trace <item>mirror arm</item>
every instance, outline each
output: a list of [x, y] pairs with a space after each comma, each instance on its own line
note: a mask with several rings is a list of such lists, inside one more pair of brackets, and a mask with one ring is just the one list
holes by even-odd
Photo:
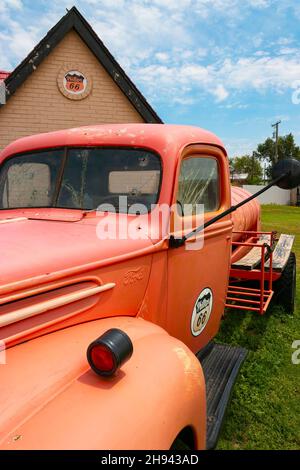
[[284, 174], [275, 179], [266, 186], [254, 194], [234, 206], [232, 206], [228, 209], [223, 212], [187, 234], [180, 238], [175, 238], [173, 234], [170, 237], [169, 246], [172, 248], [178, 248], [184, 245], [185, 241], [203, 230], [207, 227], [211, 225], [224, 217], [229, 214], [233, 212], [242, 206], [266, 191], [288, 175], [288, 173]]

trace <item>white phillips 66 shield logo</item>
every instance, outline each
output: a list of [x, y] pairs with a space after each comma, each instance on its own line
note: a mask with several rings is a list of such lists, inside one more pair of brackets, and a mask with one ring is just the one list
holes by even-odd
[[202, 332], [206, 325], [209, 319], [212, 310], [213, 302], [213, 294], [211, 288], [205, 288], [200, 294], [197, 299], [195, 303], [192, 315], [191, 322], [191, 331], [194, 336], [198, 336]]

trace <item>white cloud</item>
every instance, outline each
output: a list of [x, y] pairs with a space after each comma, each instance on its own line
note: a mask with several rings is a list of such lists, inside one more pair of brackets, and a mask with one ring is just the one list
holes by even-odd
[[196, 52], [196, 55], [201, 58], [207, 56], [208, 52], [208, 50], [207, 49], [202, 47], [198, 47], [195, 52]]
[[[181, 7], [176, 8], [174, 3], [165, 1], [163, 6], [168, 6], [168, 9], [160, 7], [158, 2], [150, 2], [134, 0], [125, 2], [122, 9], [112, 1], [109, 8], [104, 8], [103, 0], [98, 2], [97, 7], [94, 12], [95, 18], [92, 25], [97, 33], [111, 51], [115, 54], [122, 65], [129, 69], [132, 64], [139, 63], [153, 57], [155, 53], [162, 53], [161, 49], [172, 49], [176, 47], [180, 44], [182, 48], [187, 48], [192, 42], [191, 35], [180, 15], [175, 14], [178, 9], [184, 12], [181, 2], [178, 2]], [[157, 60], [161, 60], [163, 55]]]
[[282, 47], [279, 51], [279, 55], [289, 55], [293, 54], [294, 55], [299, 53], [298, 49], [297, 48], [289, 47]]
[[155, 100], [166, 101], [184, 100], [192, 94], [196, 95], [206, 93], [211, 94], [217, 102], [224, 102], [230, 95], [254, 91], [261, 93], [271, 91], [280, 93], [292, 87], [295, 80], [300, 80], [300, 50], [293, 56], [287, 55], [272, 57], [267, 56], [261, 57], [254, 56], [235, 59], [226, 59], [218, 63], [209, 64], [205, 66], [198, 63], [188, 63], [182, 62], [174, 65], [164, 64], [153, 64], [143, 67], [139, 67], [132, 70], [134, 80], [143, 87], [146, 93]]
[[258, 146], [259, 140], [256, 142], [250, 139], [244, 138], [229, 139], [223, 137], [222, 140], [228, 153], [229, 157], [235, 157], [233, 156], [252, 154], [253, 149], [254, 149]]
[[259, 33], [255, 35], [254, 35], [252, 39], [253, 44], [255, 48], [259, 48], [262, 45], [263, 41], [263, 33]]
[[288, 37], [282, 37], [277, 40], [276, 44], [283, 46], [285, 46], [289, 45], [295, 41], [292, 38]]
[[164, 52], [158, 52], [155, 54], [155, 58], [160, 62], [165, 62], [169, 60], [169, 54], [168, 54]]
[[[0, 42], [0, 68], [1, 70], [10, 71], [13, 69], [12, 63], [10, 61], [7, 55], [6, 56], [6, 52]], [[0, 40], [1, 42], [1, 37]]]
[[228, 59], [224, 62], [222, 70], [217, 71], [217, 75], [222, 75], [230, 88], [239, 90], [254, 89], [258, 91], [264, 91], [268, 89], [274, 89], [278, 91], [291, 87], [293, 82], [300, 77], [300, 58], [299, 54], [293, 58], [283, 57], [267, 57], [257, 58], [251, 57], [241, 58], [234, 62]]
[[275, 121], [287, 122], [290, 121], [290, 116], [288, 115], [277, 115], [273, 117], [268, 120], [273, 123]]
[[[2, 48], [5, 50], [6, 60], [10, 62], [9, 57], [13, 57], [15, 62], [19, 62], [25, 58], [28, 54], [34, 47], [40, 39], [40, 33], [39, 29], [31, 26], [29, 28], [25, 28], [18, 22], [7, 17], [8, 32], [2, 33], [0, 37], [0, 41], [2, 42]], [[3, 63], [5, 56], [0, 57], [0, 67], [3, 67]]]
[[37, 30], [33, 28], [25, 29], [18, 23], [14, 21], [11, 21], [11, 35], [9, 41], [9, 48], [12, 53], [20, 60], [24, 58], [33, 48], [37, 42]]
[[242, 1], [238, 0], [195, 0], [194, 5], [195, 13], [202, 17], [206, 18], [217, 13], [233, 17], [239, 12], [240, 15], [244, 14], [248, 9], [263, 9], [267, 8], [272, 4], [274, 0], [246, 0]]
[[269, 54], [265, 51], [261, 50], [257, 51], [254, 53], [254, 55], [259, 57], [268, 55]]
[[22, 0], [1, 0], [0, 5], [0, 14], [1, 14], [9, 10], [10, 9], [21, 10], [23, 6]]
[[272, 2], [271, 0], [249, 0], [249, 3], [251, 7], [256, 8], [266, 8], [270, 6]]
[[247, 104], [243, 104], [239, 102], [234, 102], [232, 103], [231, 103], [224, 105], [223, 104], [219, 106], [220, 108], [229, 109], [245, 109], [249, 107], [249, 105]]
[[178, 104], [184, 106], [190, 105], [194, 104], [195, 100], [194, 99], [190, 97], [183, 97], [175, 96], [173, 100], [172, 104]]
[[[275, 0], [184, 0], [86, 0], [78, 3], [84, 14], [100, 37], [132, 78], [147, 96], [155, 102], [182, 103], [187, 104], [203, 98], [208, 93], [218, 103], [226, 103], [229, 97], [234, 99], [230, 103], [237, 103], [239, 99], [234, 96], [239, 93], [253, 90], [260, 91], [273, 90], [280, 92], [291, 86], [294, 81], [300, 79], [300, 50], [289, 46], [294, 40], [288, 35], [281, 35], [276, 43], [281, 46], [275, 57], [261, 48], [265, 40], [265, 32], [256, 34], [249, 42], [250, 49], [255, 45], [258, 51], [244, 52], [242, 57], [236, 57], [236, 50], [224, 42], [215, 43], [215, 37], [198, 36], [198, 31], [193, 30], [192, 25], [200, 25], [204, 16], [223, 20], [222, 16], [240, 18], [252, 9], [266, 9], [273, 4]], [[64, 13], [60, 0], [53, 0], [45, 15], [38, 14], [34, 21], [27, 23], [13, 13], [22, 9], [22, 0], [0, 0], [0, 12], [3, 16], [3, 28], [0, 33], [0, 68], [10, 68], [24, 58], [46, 32]]]
[[229, 95], [228, 91], [225, 88], [222, 84], [219, 84], [212, 92], [216, 98], [216, 101], [219, 102], [224, 101]]
[[192, 0], [179, 0], [181, 1], [175, 0], [150, 0], [152, 1], [147, 0], [149, 1], [144, 3], [151, 3], [157, 5], [157, 6], [166, 8], [170, 10], [175, 10], [184, 9], [192, 5]]

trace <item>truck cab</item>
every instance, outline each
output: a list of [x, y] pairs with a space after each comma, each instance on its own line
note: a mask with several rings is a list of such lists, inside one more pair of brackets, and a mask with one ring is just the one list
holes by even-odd
[[[232, 222], [230, 216], [215, 224], [205, 235], [205, 248], [202, 235], [193, 238], [179, 250], [169, 249], [168, 242], [170, 235], [181, 236], [196, 225], [200, 220], [195, 211], [198, 203], [201, 219], [207, 220], [231, 206], [227, 156], [221, 142], [208, 132], [182, 126], [148, 125], [132, 125], [125, 128], [103, 126], [66, 131], [22, 139], [6, 149], [1, 156], [0, 200], [3, 244], [1, 292], [5, 291], [22, 299], [23, 285], [31, 285], [34, 291], [43, 289], [53, 279], [59, 278], [66, 284], [72, 272], [94, 274], [94, 269], [87, 269], [89, 264], [102, 265], [101, 280], [117, 283], [110, 295], [112, 308], [107, 305], [105, 315], [138, 315], [161, 326], [196, 352], [203, 348], [217, 332], [224, 305], [230, 262]], [[30, 323], [30, 331], [39, 325], [44, 329], [47, 324], [40, 315], [24, 321], [23, 327]], [[72, 323], [95, 313], [94, 319], [102, 315], [96, 306], [72, 318]], [[24, 327], [20, 333], [18, 321], [4, 326], [12, 337], [16, 327], [21, 335], [27, 334]], [[117, 271], [124, 266], [125, 272], [103, 277], [108, 265]], [[101, 281], [81, 280], [81, 287], [96, 285]], [[120, 262], [125, 257], [127, 262]]]
[[[231, 196], [228, 158], [222, 142], [210, 132], [190, 126], [129, 124], [90, 126], [23, 138], [9, 145], [0, 155], [0, 233], [1, 255], [0, 292], [0, 339], [5, 356], [5, 364], [0, 365], [1, 383], [6, 385], [1, 389], [0, 447], [7, 449], [166, 449], [171, 447], [179, 436], [184, 437], [192, 448], [207, 448], [207, 391], [202, 363], [219, 328], [225, 306], [232, 259], [233, 220], [230, 213], [176, 247], [169, 240], [182, 239], [196, 227], [218, 217], [231, 207]], [[97, 376], [86, 359], [86, 351], [91, 342], [112, 329], [118, 329], [128, 336], [133, 347], [132, 355], [119, 371], [109, 377]], [[229, 357], [228, 377], [232, 379], [245, 355], [240, 349]], [[215, 445], [220, 423], [213, 439], [208, 447]], [[258, 229], [258, 217], [254, 217], [254, 226]]]

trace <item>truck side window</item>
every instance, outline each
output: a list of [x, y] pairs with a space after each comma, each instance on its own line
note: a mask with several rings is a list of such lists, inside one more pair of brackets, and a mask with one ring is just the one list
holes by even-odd
[[219, 172], [218, 163], [216, 159], [212, 157], [193, 156], [184, 159], [181, 164], [179, 179], [178, 192], [177, 198], [179, 215], [192, 215], [196, 213], [196, 204], [204, 204], [204, 211], [209, 212], [216, 211], [219, 207], [220, 203], [219, 184]]

